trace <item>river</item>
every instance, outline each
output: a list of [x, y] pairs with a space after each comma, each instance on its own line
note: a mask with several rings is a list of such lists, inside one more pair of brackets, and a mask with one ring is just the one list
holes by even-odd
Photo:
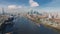
[[14, 21], [15, 25], [14, 23], [14, 34], [60, 34], [60, 33], [51, 28], [46, 27], [42, 25], [40, 25], [40, 27], [36, 25], [33, 21], [30, 20], [25, 17], [17, 17], [16, 21], [15, 19]]

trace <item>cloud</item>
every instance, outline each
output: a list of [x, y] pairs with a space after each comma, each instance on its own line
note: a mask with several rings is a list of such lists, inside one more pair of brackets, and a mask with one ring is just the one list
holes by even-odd
[[16, 9], [18, 7], [15, 5], [9, 5], [8, 8], [11, 9]]
[[20, 6], [14, 5], [10, 5], [9, 4], [8, 9], [14, 9], [23, 8], [23, 6], [18, 5]]
[[36, 7], [40, 5], [36, 2], [32, 0], [29, 0], [29, 3], [31, 7]]

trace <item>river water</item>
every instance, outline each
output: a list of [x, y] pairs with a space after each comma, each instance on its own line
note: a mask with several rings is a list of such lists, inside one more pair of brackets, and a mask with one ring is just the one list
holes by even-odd
[[15, 25], [14, 23], [14, 34], [60, 34], [60, 33], [51, 28], [46, 27], [42, 25], [40, 25], [40, 27], [35, 24], [34, 23], [34, 22], [30, 20], [25, 17], [19, 17], [15, 20], [14, 21]]

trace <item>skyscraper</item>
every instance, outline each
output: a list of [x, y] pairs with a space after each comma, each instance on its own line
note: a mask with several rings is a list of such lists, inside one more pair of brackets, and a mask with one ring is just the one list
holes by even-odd
[[4, 16], [4, 8], [2, 8], [2, 13]]

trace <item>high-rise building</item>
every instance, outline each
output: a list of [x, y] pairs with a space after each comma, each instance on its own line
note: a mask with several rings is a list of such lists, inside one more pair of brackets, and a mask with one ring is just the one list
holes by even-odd
[[3, 16], [5, 13], [4, 12], [4, 8], [2, 8], [2, 12]]

